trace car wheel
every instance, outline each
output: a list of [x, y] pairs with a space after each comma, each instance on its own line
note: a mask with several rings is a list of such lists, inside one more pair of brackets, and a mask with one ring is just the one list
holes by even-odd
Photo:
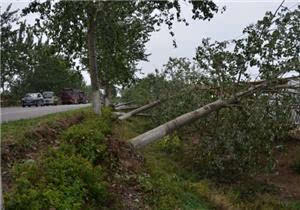
[[28, 107], [31, 107], [31, 105], [28, 105]]
[[23, 108], [26, 107], [23, 103], [22, 106]]

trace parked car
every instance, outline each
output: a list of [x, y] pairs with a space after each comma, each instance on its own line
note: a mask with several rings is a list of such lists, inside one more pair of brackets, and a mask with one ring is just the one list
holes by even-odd
[[27, 93], [23, 99], [22, 97], [22, 105], [23, 107], [28, 106], [29, 106], [29, 107], [33, 105], [38, 106], [43, 106], [44, 104], [44, 99], [42, 94], [40, 93]]
[[50, 91], [46, 91], [44, 92], [43, 93], [44, 101], [44, 105], [57, 105], [58, 103], [58, 98], [59, 97], [55, 96], [54, 92]]
[[60, 97], [61, 95], [61, 100], [62, 104], [78, 104], [79, 102], [79, 91], [71, 88], [64, 88], [62, 91]]

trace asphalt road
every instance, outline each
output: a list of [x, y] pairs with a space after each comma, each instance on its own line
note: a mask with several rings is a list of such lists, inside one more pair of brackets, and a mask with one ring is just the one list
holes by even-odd
[[53, 106], [33, 107], [25, 107], [27, 108], [19, 107], [1, 107], [0, 123], [4, 122], [13, 121], [21, 119], [26, 119], [33, 118], [53, 113], [62, 112], [70, 110], [72, 110], [84, 107], [90, 106], [92, 104], [82, 104], [78, 105], [61, 105]]

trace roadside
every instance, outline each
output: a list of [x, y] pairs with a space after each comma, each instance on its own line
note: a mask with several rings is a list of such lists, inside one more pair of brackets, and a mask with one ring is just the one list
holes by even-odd
[[[4, 124], [1, 134], [4, 152], [2, 158], [11, 165], [7, 167], [1, 166], [3, 171], [10, 174], [11, 180], [4, 176], [4, 183], [6, 188], [5, 199], [7, 209], [15, 209], [22, 206], [34, 206], [41, 209], [59, 208], [96, 209], [236, 209], [299, 209], [299, 201], [297, 196], [282, 197], [288, 191], [281, 191], [280, 182], [275, 179], [260, 180], [256, 179], [246, 180], [233, 184], [220, 184], [208, 179], [202, 179], [196, 171], [191, 170], [185, 156], [186, 143], [195, 141], [182, 140], [175, 134], [164, 139], [141, 150], [135, 150], [125, 142], [129, 139], [151, 128], [150, 121], [144, 117], [134, 117], [126, 121], [117, 121], [111, 114], [109, 110], [104, 110], [102, 117], [95, 116], [89, 109], [85, 109], [56, 114], [36, 119], [18, 121]], [[283, 149], [276, 157], [286, 156], [293, 157], [299, 153], [298, 149], [289, 150], [289, 148], [298, 148], [299, 142], [289, 140], [284, 144]], [[289, 171], [295, 159], [281, 158], [279, 166], [279, 175], [284, 170], [281, 166], [286, 165]], [[285, 185], [286, 189], [292, 191], [298, 187], [300, 183], [294, 182], [293, 185]], [[288, 171], [295, 181], [299, 176], [295, 172]]]
[[56, 140], [57, 136], [67, 128], [82, 121], [87, 110], [86, 107], [85, 109], [75, 110], [67, 112], [53, 114], [33, 119], [25, 120], [21, 120], [13, 122], [5, 123], [1, 125], [1, 166], [3, 186], [3, 190], [6, 191], [10, 187], [12, 178], [11, 174], [11, 170], [15, 164], [19, 163], [26, 160], [31, 160], [37, 157], [50, 146], [54, 146], [58, 144]]
[[1, 123], [18, 120], [23, 119], [35, 118], [49, 114], [60, 112], [65, 112], [65, 111], [77, 109], [90, 106], [90, 104], [80, 104], [76, 105], [61, 105], [53, 106], [33, 107], [28, 108], [16, 107], [1, 107], [1, 116], [0, 114]]

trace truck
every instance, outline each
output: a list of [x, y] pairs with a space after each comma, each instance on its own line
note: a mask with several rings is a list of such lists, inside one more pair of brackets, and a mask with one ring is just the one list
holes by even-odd
[[88, 102], [88, 101], [87, 97], [83, 91], [75, 89], [69, 88], [64, 88], [61, 93], [60, 95], [62, 104], [77, 104], [82, 103], [84, 104]]

